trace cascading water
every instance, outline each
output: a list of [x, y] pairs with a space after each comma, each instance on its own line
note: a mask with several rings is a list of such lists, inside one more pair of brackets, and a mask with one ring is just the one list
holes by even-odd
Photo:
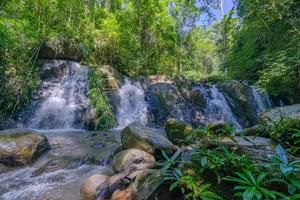
[[121, 128], [135, 121], [137, 121], [141, 123], [146, 125], [148, 122], [148, 106], [146, 102], [145, 101], [145, 96], [144, 91], [140, 83], [138, 82], [132, 82], [127, 78], [126, 77], [125, 82], [121, 88], [119, 89], [118, 94], [120, 98], [120, 104], [117, 109], [117, 113], [116, 116], [118, 124], [118, 128]]
[[236, 130], [241, 130], [242, 128], [240, 124], [237, 121], [225, 97], [224, 96], [215, 85], [203, 86], [205, 85], [199, 84], [197, 88], [198, 89], [199, 89], [205, 99], [206, 103], [204, 109], [204, 115], [206, 119], [206, 123], [222, 120], [226, 122], [230, 122], [231, 123], [235, 126]]
[[250, 86], [252, 91], [252, 92], [255, 102], [256, 113], [259, 114], [263, 111], [268, 109], [272, 108], [272, 104], [269, 97], [267, 93], [261, 90], [257, 87], [253, 86]]
[[80, 120], [83, 116], [85, 111], [88, 107], [89, 102], [87, 96], [87, 75], [88, 71], [87, 67], [83, 66], [78, 63], [70, 61], [63, 61], [55, 60], [52, 62], [44, 64], [43, 72], [46, 76], [42, 82], [38, 94], [39, 103], [37, 107], [29, 116], [30, 120], [26, 123], [28, 127], [38, 129], [58, 129], [77, 128], [81, 128]]

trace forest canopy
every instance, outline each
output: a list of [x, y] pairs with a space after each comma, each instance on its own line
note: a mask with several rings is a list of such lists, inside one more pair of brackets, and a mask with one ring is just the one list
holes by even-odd
[[[236, 79], [243, 80], [259, 85], [275, 95], [292, 95], [295, 102], [299, 100], [300, 82], [300, 2], [295, 0], [237, 0], [230, 12], [223, 13], [222, 6], [223, 1], [215, 0], [68, 0], [2, 0], [0, 4], [0, 78], [1, 84], [0, 101], [1, 115], [8, 115], [13, 116], [21, 107], [30, 101], [30, 96], [39, 82], [37, 59], [41, 48], [44, 42], [49, 41], [55, 46], [62, 40], [66, 40], [80, 49], [83, 54], [82, 63], [99, 66], [107, 63], [118, 69], [121, 73], [132, 76], [163, 74], [171, 76], [184, 76], [191, 79], [211, 80]], [[215, 13], [220, 11], [222, 18], [216, 18]]]

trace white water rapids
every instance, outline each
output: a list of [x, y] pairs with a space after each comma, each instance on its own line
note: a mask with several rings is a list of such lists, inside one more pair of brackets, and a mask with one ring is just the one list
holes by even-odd
[[89, 105], [89, 101], [87, 95], [87, 90], [88, 68], [72, 61], [55, 60], [43, 66], [44, 74], [48, 76], [42, 82], [39, 90], [37, 93], [39, 100], [38, 108], [34, 110], [32, 114], [28, 116], [30, 119], [27, 123], [27, 127], [38, 129], [59, 129], [82, 128], [81, 119], [84, 115], [85, 111]]
[[145, 125], [148, 123], [148, 106], [145, 100], [145, 96], [144, 91], [139, 82], [132, 82], [127, 78], [126, 77], [125, 82], [121, 88], [119, 89], [118, 94], [120, 97], [120, 105], [118, 106], [116, 116], [118, 124], [118, 128], [123, 128], [127, 125], [135, 121], [137, 121]]

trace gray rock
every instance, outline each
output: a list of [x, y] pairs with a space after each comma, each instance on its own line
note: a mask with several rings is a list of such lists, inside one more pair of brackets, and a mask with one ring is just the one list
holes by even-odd
[[274, 108], [261, 114], [261, 121], [263, 122], [267, 122], [271, 121], [275, 122], [280, 120], [282, 117], [286, 117], [290, 118], [299, 119], [300, 117], [300, 104], [294, 104], [294, 105], [279, 107]]
[[108, 90], [112, 90], [119, 89], [124, 82], [124, 76], [121, 74], [114, 68], [109, 65], [103, 65], [98, 69], [100, 70], [102, 74], [102, 78], [104, 79], [104, 87], [103, 89], [107, 91]]
[[152, 122], [161, 126], [162, 127], [167, 119], [168, 118], [184, 119], [186, 121], [191, 121], [191, 115], [188, 108], [188, 104], [186, 100], [182, 95], [178, 87], [171, 83], [156, 83], [149, 85], [148, 90], [146, 94], [146, 100], [149, 106], [148, 107]]
[[137, 164], [146, 163], [150, 164], [153, 168], [155, 165], [155, 158], [150, 154], [141, 150], [137, 149], [127, 149], [129, 150], [124, 150], [118, 153], [114, 156], [112, 165], [114, 170], [117, 172], [120, 172], [133, 166]]
[[49, 143], [46, 137], [42, 134], [37, 133], [31, 130], [25, 129], [8, 129], [10, 130], [0, 131], [0, 163], [9, 166], [27, 165], [30, 164], [43, 153], [50, 149]]
[[[104, 197], [108, 195], [109, 195], [108, 182], [108, 178], [110, 177], [100, 174], [94, 174], [86, 179], [83, 184], [81, 188], [80, 193], [81, 200], [95, 200], [99, 193], [103, 193], [102, 196]], [[107, 185], [107, 187], [104, 187], [103, 190], [98, 192], [96, 189], [100, 185], [102, 184]]]
[[176, 150], [176, 147], [166, 138], [165, 133], [156, 129], [149, 128], [137, 122], [133, 122], [126, 127], [121, 131], [121, 140], [122, 144], [125, 149], [129, 149], [134, 148], [142, 150], [153, 155], [156, 151], [165, 150], [170, 152]]
[[74, 41], [67, 38], [51, 38], [46, 41], [43, 44], [39, 53], [39, 58], [42, 59], [66, 59], [70, 60], [79, 61], [81, 60], [83, 56], [83, 52], [80, 46], [78, 41]]
[[256, 113], [254, 96], [253, 96], [251, 87], [245, 84], [238, 81], [232, 80], [234, 81], [230, 81], [224, 82], [218, 85], [219, 88], [225, 96], [229, 103], [240, 125], [241, 123], [242, 127], [250, 127], [258, 123], [259, 119], [258, 113]]

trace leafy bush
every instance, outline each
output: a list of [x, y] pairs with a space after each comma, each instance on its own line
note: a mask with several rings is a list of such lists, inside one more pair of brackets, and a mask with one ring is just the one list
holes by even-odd
[[95, 114], [93, 117], [93, 127], [90, 127], [90, 129], [100, 130], [112, 128], [115, 124], [115, 117], [112, 110], [111, 106], [108, 101], [102, 90], [103, 83], [102, 82], [102, 75], [100, 71], [96, 69], [94, 70], [90, 70], [89, 75], [89, 93], [88, 93], [92, 106], [95, 110]]
[[243, 198], [243, 200], [247, 200], [258, 199], [256, 200], [265, 199], [276, 199], [276, 192], [270, 190], [265, 186], [266, 184], [265, 178], [269, 175], [265, 173], [261, 173], [257, 176], [255, 176], [252, 172], [248, 170], [244, 170], [243, 172], [238, 172], [236, 173], [237, 177], [225, 177], [224, 180], [230, 181], [239, 184], [233, 188], [236, 190], [241, 191], [243, 192], [239, 192], [235, 193], [235, 196], [238, 196]]
[[190, 135], [185, 139], [187, 140], [183, 142], [186, 144], [190, 144], [205, 145], [209, 142], [207, 141], [217, 141], [215, 142], [222, 140], [225, 136], [231, 137], [235, 130], [233, 125], [229, 123], [228, 123], [224, 126], [220, 128], [214, 128], [211, 126], [210, 125], [208, 126], [196, 128], [190, 131]]
[[170, 186], [170, 191], [174, 190], [175, 188], [179, 188], [181, 192], [185, 195], [185, 198], [195, 200], [200, 198], [201, 199], [206, 200], [223, 199], [213, 192], [209, 191], [210, 185], [199, 180], [200, 176], [196, 178], [190, 175], [186, 174], [183, 173], [179, 167], [178, 164], [182, 164], [182, 160], [180, 160], [180, 156], [182, 152], [178, 149], [170, 158], [163, 150], [162, 152], [163, 158], [164, 156], [165, 161], [162, 165], [161, 172], [164, 177], [165, 175], [165, 180], [170, 180], [173, 182]]
[[[277, 153], [277, 155], [270, 155], [269, 158], [269, 162], [265, 164], [265, 167], [267, 167], [271, 173], [269, 174], [273, 177], [273, 181], [275, 181], [282, 184], [287, 187], [287, 192], [288, 190], [289, 195], [300, 195], [300, 160], [289, 161], [286, 153], [284, 149], [281, 145], [277, 145], [275, 149]], [[298, 194], [296, 193], [299, 192]]]
[[245, 155], [241, 155], [237, 152], [234, 150], [228, 150], [225, 146], [221, 146], [212, 150], [208, 149], [200, 149], [196, 152], [192, 158], [194, 163], [200, 163], [201, 165], [201, 171], [203, 174], [213, 172], [217, 177], [219, 181], [222, 177], [229, 175], [231, 175], [235, 172], [241, 169], [252, 169], [254, 168], [254, 164], [250, 159], [250, 158]]
[[[187, 199], [222, 199], [220, 195], [226, 199], [232, 199], [233, 195], [245, 200], [275, 199], [294, 200], [299, 199], [300, 195], [300, 159], [296, 160], [290, 161], [285, 150], [281, 145], [277, 145], [275, 149], [278, 155], [269, 155], [269, 162], [260, 163], [256, 163], [249, 157], [241, 153], [235, 148], [228, 148], [224, 146], [218, 146], [212, 149], [212, 146], [205, 146], [205, 140], [216, 141], [216, 145], [224, 136], [217, 135], [207, 127], [195, 130], [191, 134], [190, 140], [193, 147], [186, 152], [179, 150], [170, 157], [163, 152], [163, 157], [167, 160], [163, 163], [162, 172], [166, 180], [171, 181], [170, 190], [178, 189], [184, 194]], [[236, 190], [235, 194], [233, 190]], [[228, 184], [230, 182], [233, 184]]]
[[198, 200], [199, 198], [203, 200], [222, 200], [222, 198], [215, 193], [209, 190], [210, 186], [211, 185], [200, 181], [195, 180], [195, 177], [187, 175], [186, 176], [182, 176], [178, 177], [178, 180], [171, 185], [171, 190], [176, 187], [180, 187], [180, 188], [182, 192], [185, 196], [185, 198], [194, 200]]
[[300, 154], [300, 119], [296, 119], [280, 117], [282, 118], [277, 122], [272, 122], [268, 125], [267, 126], [267, 134], [274, 140], [278, 143], [282, 144], [290, 153], [295, 154]]

